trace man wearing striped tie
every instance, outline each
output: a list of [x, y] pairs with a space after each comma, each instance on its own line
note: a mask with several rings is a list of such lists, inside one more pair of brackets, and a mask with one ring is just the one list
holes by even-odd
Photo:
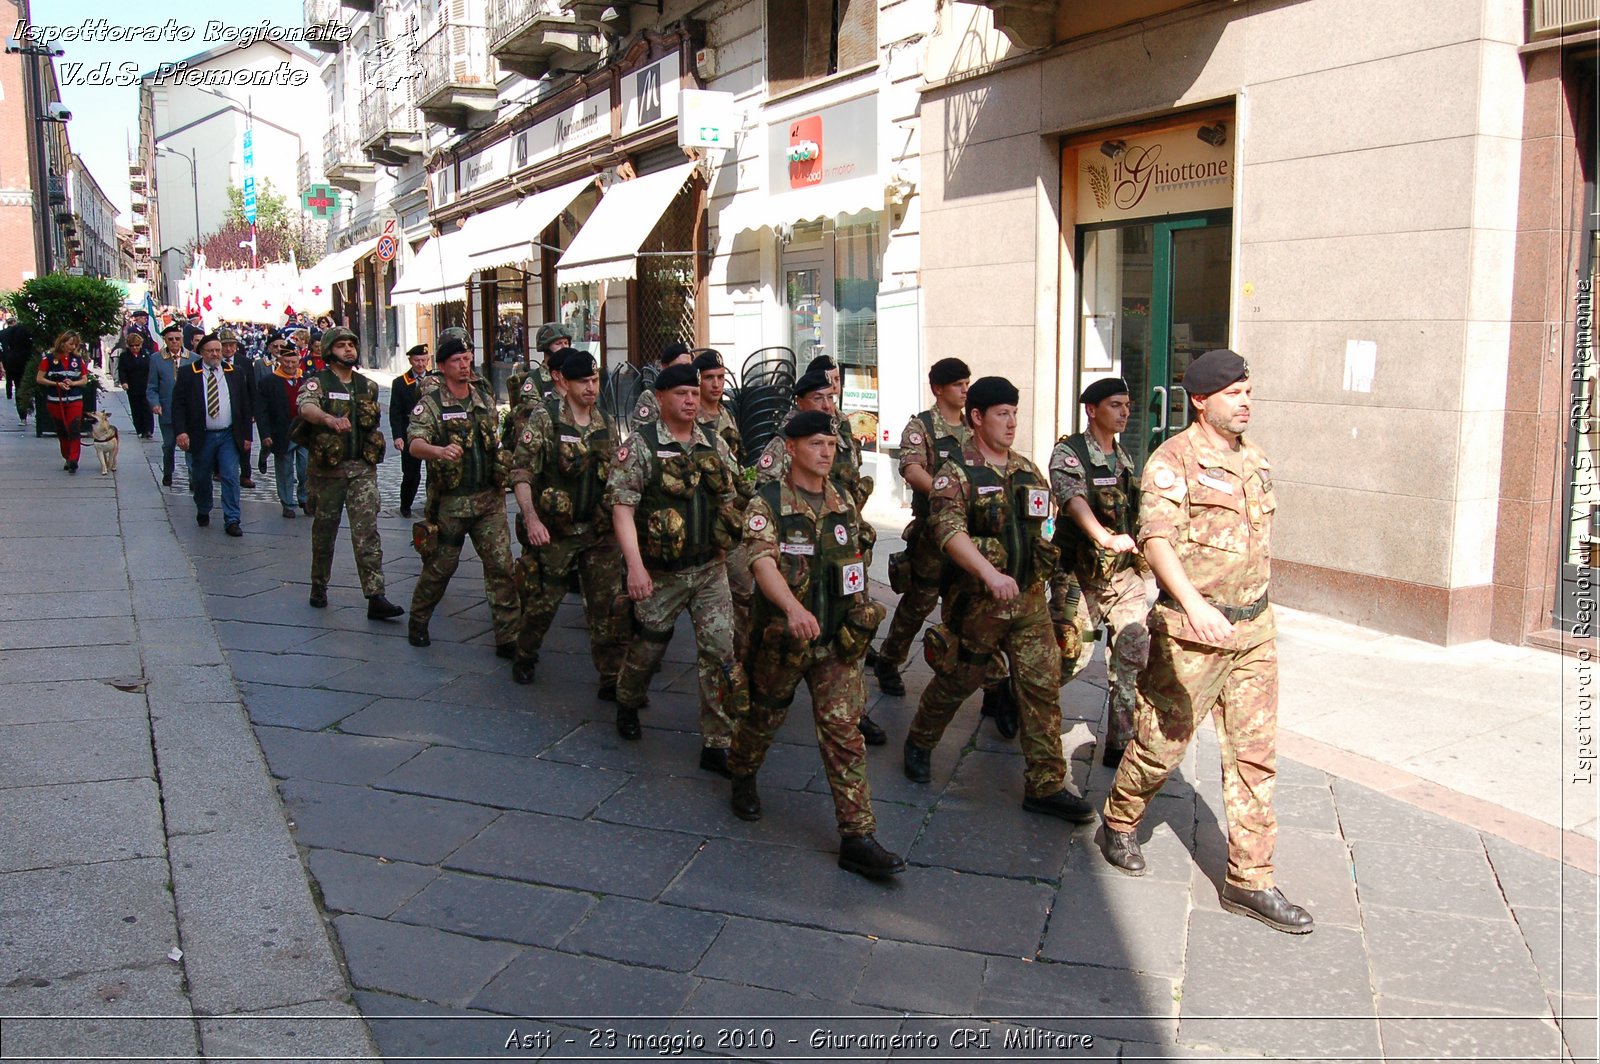
[[212, 469], [220, 472], [225, 530], [229, 536], [241, 536], [240, 475], [241, 462], [248, 463], [253, 426], [254, 388], [248, 372], [223, 365], [223, 342], [214, 332], [198, 340], [199, 359], [178, 369], [173, 394], [173, 416], [177, 446], [192, 457], [191, 491], [195, 501], [197, 525], [208, 526], [213, 502]]

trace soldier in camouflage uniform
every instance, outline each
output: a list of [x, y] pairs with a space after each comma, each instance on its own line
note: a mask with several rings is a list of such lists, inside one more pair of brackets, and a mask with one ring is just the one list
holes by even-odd
[[1023, 808], [1078, 823], [1093, 820], [1093, 808], [1064, 788], [1067, 766], [1062, 752], [1059, 698], [1060, 653], [1046, 603], [1045, 587], [1059, 554], [1042, 536], [1042, 527], [1051, 513], [1047, 482], [1033, 463], [1010, 448], [1016, 433], [1017, 388], [1002, 377], [984, 377], [969, 387], [966, 410], [972, 438], [960, 462], [947, 462], [933, 481], [930, 502], [932, 535], [960, 571], [948, 595], [946, 621], [928, 633], [936, 674], [924, 691], [905, 744], [905, 773], [914, 782], [929, 782], [931, 754], [964, 699], [979, 687], [995, 653], [1003, 651], [1009, 659], [1020, 710], [1020, 743], [1026, 766]]
[[1303, 908], [1288, 902], [1274, 884], [1276, 745], [1278, 676], [1274, 618], [1268, 595], [1272, 522], [1276, 506], [1269, 463], [1258, 447], [1241, 435], [1249, 425], [1251, 392], [1246, 362], [1232, 350], [1214, 350], [1193, 361], [1182, 384], [1194, 407], [1191, 427], [1163, 443], [1149, 459], [1142, 476], [1139, 542], [1163, 590], [1149, 616], [1151, 647], [1149, 661], [1137, 680], [1136, 732], [1121, 761], [1105, 803], [1100, 848], [1114, 868], [1140, 876], [1146, 868], [1135, 834], [1149, 804], [1183, 756], [1196, 729], [1209, 713], [1214, 718], [1220, 750], [1229, 857], [1221, 905], [1291, 934], [1312, 931], [1312, 916]]
[[522, 592], [523, 619], [512, 676], [518, 684], [532, 683], [541, 645], [567, 590], [574, 567], [578, 570], [601, 700], [615, 700], [618, 671], [632, 631], [630, 615], [617, 602], [625, 594], [622, 558], [611, 529], [611, 512], [601, 501], [617, 446], [617, 430], [597, 408], [599, 377], [593, 357], [584, 351], [565, 352], [560, 372], [565, 381], [566, 398], [528, 404], [513, 445], [509, 477], [529, 543], [517, 565], [517, 582]]
[[383, 459], [387, 445], [382, 432], [378, 388], [355, 370], [358, 359], [356, 335], [348, 329], [334, 328], [324, 332], [321, 346], [326, 368], [304, 382], [298, 394], [298, 413], [306, 428], [298, 440], [309, 449], [308, 504], [313, 517], [311, 574], [309, 604], [319, 608], [326, 607], [333, 547], [344, 511], [349, 513], [352, 545], [370, 619], [390, 620], [405, 612], [385, 597], [381, 542], [376, 523], [379, 503], [375, 465]]
[[784, 427], [790, 470], [782, 481], [765, 483], [747, 507], [743, 534], [757, 580], [751, 649], [745, 663], [751, 687], [751, 714], [737, 725], [730, 757], [733, 812], [743, 820], [757, 820], [762, 815], [755, 777], [803, 677], [811, 694], [819, 750], [834, 800], [841, 841], [839, 867], [873, 878], [897, 874], [905, 868], [902, 858], [883, 849], [875, 840], [864, 741], [857, 725], [866, 704], [861, 660], [885, 611], [868, 594], [860, 530], [862, 522], [854, 505], [829, 479], [838, 437], [830, 416], [817, 410], [799, 414]]
[[526, 362], [509, 376], [507, 382], [508, 394], [514, 407], [521, 401], [520, 397], [531, 391], [523, 386], [531, 381], [534, 386], [531, 392], [543, 400], [551, 398], [556, 387], [552, 373], [552, 357], [555, 352], [571, 350], [572, 338], [570, 330], [560, 322], [549, 322], [540, 326], [536, 334], [536, 349], [542, 354], [542, 364], [529, 368]]
[[1126, 427], [1130, 406], [1127, 384], [1121, 378], [1107, 378], [1091, 384], [1079, 397], [1086, 410], [1088, 431], [1061, 437], [1055, 446], [1048, 467], [1059, 514], [1055, 543], [1062, 551], [1062, 568], [1074, 575], [1079, 589], [1087, 597], [1093, 618], [1108, 629], [1107, 663], [1109, 699], [1102, 763], [1115, 768], [1132, 736], [1137, 675], [1148, 659], [1147, 599], [1134, 536], [1138, 503], [1138, 473], [1115, 437]]
[[[688, 345], [681, 342], [671, 342], [664, 346], [658, 357], [658, 368], [662, 371], [672, 366], [681, 364], [688, 365], [692, 363], [692, 353]], [[659, 405], [655, 391], [647, 389], [640, 397], [634, 416], [635, 428], [659, 421]]]
[[648, 703], [646, 687], [682, 610], [688, 607], [694, 623], [700, 692], [701, 768], [726, 776], [733, 717], [741, 715], [748, 693], [741, 668], [734, 658], [733, 612], [723, 555], [741, 531], [731, 457], [724, 442], [694, 423], [699, 398], [697, 375], [690, 365], [678, 365], [662, 371], [655, 383], [661, 420], [643, 426], [620, 448], [608, 482], [607, 501], [613, 508], [613, 527], [626, 564], [626, 587], [634, 606], [637, 630], [625, 656], [617, 679], [618, 733], [627, 740], [641, 737], [638, 710]]
[[456, 338], [442, 343], [437, 356], [440, 386], [422, 397], [413, 410], [407, 433], [408, 452], [429, 462], [426, 517], [436, 528], [420, 545], [425, 563], [414, 590], [409, 631], [412, 646], [429, 646], [428, 622], [458, 565], [462, 546], [469, 535], [483, 567], [486, 591], [499, 657], [512, 657], [521, 615], [511, 572], [512, 564], [504, 501], [505, 475], [498, 439], [499, 421], [495, 400], [485, 381], [473, 378], [471, 352]]
[[[700, 397], [696, 418], [697, 423], [723, 440], [733, 459], [734, 484], [739, 496], [739, 507], [741, 512], [754, 492], [754, 484], [744, 476], [742, 439], [734, 414], [722, 403], [726, 381], [726, 367], [720, 352], [708, 348], [695, 356], [692, 365], [699, 375]], [[749, 639], [749, 615], [753, 586], [750, 561], [746, 547], [741, 541], [729, 550], [726, 561], [730, 588], [736, 614], [736, 660], [744, 661]]]

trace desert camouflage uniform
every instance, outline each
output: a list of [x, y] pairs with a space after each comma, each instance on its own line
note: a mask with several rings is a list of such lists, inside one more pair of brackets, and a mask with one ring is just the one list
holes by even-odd
[[[1108, 630], [1107, 667], [1110, 700], [1105, 743], [1112, 749], [1124, 748], [1133, 736], [1136, 680], [1149, 657], [1150, 641], [1146, 618], [1149, 609], [1143, 577], [1134, 556], [1096, 549], [1083, 533], [1071, 539], [1082, 548], [1071, 552], [1061, 535], [1056, 538], [1064, 553], [1058, 575], [1072, 574], [1088, 603], [1093, 620]], [[1066, 508], [1072, 498], [1084, 498], [1111, 533], [1133, 532], [1135, 513], [1120, 528], [1111, 524], [1109, 497], [1096, 506], [1090, 487], [1098, 495], [1117, 491], [1123, 470], [1132, 471], [1132, 463], [1119, 443], [1114, 445], [1114, 454], [1105, 454], [1091, 434], [1082, 435], [1091, 468], [1087, 470], [1064, 436], [1055, 446], [1049, 462], [1050, 482], [1058, 510], [1057, 524], [1074, 521]], [[1062, 587], [1053, 581], [1052, 603], [1066, 598]]]
[[747, 697], [741, 669], [735, 658], [734, 615], [724, 559], [725, 545], [713, 543], [696, 548], [694, 557], [704, 557], [669, 568], [652, 562], [647, 529], [649, 496], [662, 493], [663, 459], [683, 459], [684, 455], [710, 456], [722, 473], [702, 469], [694, 458], [696, 490], [711, 475], [724, 482], [715, 486], [715, 506], [709, 524], [719, 527], [724, 543], [730, 546], [739, 529], [731, 452], [720, 438], [696, 426], [692, 445], [679, 444], [660, 423], [651, 423], [632, 435], [618, 452], [608, 482], [605, 504], [633, 506], [636, 510], [640, 550], [655, 587], [652, 596], [633, 604], [637, 630], [626, 652], [617, 679], [618, 707], [637, 709], [646, 703], [646, 686], [664, 651], [679, 613], [688, 608], [695, 631], [700, 692], [700, 725], [704, 747], [725, 748], [731, 743], [732, 719], [739, 701]]
[[1255, 444], [1242, 438], [1239, 450], [1214, 447], [1196, 424], [1164, 443], [1149, 459], [1142, 474], [1139, 542], [1162, 538], [1172, 546], [1189, 580], [1207, 601], [1225, 608], [1258, 607], [1259, 615], [1238, 621], [1226, 647], [1199, 642], [1182, 609], [1163, 597], [1150, 612], [1151, 648], [1148, 664], [1138, 677], [1135, 737], [1125, 753], [1104, 806], [1105, 823], [1114, 831], [1134, 831], [1156, 793], [1182, 758], [1198, 724], [1215, 711], [1229, 843], [1228, 882], [1249, 890], [1272, 888], [1276, 824], [1273, 800], [1276, 779], [1277, 667], [1274, 615], [1267, 602], [1272, 521], [1276, 507], [1269, 464]]
[[[562, 400], [554, 418], [549, 404], [533, 401], [522, 405], [510, 462], [509, 483], [530, 485], [535, 509], [551, 535], [549, 544], [526, 549], [517, 564], [517, 582], [522, 594], [523, 620], [517, 643], [518, 661], [535, 662], [557, 609], [567, 593], [573, 568], [577, 567], [590, 636], [592, 658], [602, 685], [614, 683], [632, 630], [631, 614], [618, 603], [625, 595], [625, 566], [611, 530], [610, 510], [601, 499], [618, 442], [615, 427], [596, 408], [587, 427], [575, 424], [569, 403]], [[593, 475], [593, 495], [587, 507], [573, 498], [566, 485]], [[523, 387], [536, 387], [531, 377]]]
[[[928, 498], [916, 492], [913, 497], [913, 516], [903, 533], [910, 583], [902, 594], [879, 652], [879, 659], [899, 667], [907, 661], [913, 641], [938, 600], [941, 579], [947, 559], [940, 545], [931, 533]], [[933, 476], [946, 460], [958, 459], [971, 437], [971, 429], [964, 424], [946, 422], [936, 407], [909, 419], [901, 437], [899, 467], [902, 478], [912, 467], [920, 467]]]
[[[511, 571], [512, 563], [505, 507], [504, 478], [498, 459], [497, 437], [498, 417], [495, 400], [483, 381], [474, 379], [466, 399], [457, 400], [443, 386], [424, 395], [413, 410], [407, 433], [407, 442], [415, 440], [442, 447], [462, 440], [453, 436], [453, 423], [470, 424], [477, 443], [462, 445], [467, 454], [455, 462], [428, 460], [427, 514], [439, 524], [438, 548], [426, 558], [412, 597], [410, 624], [413, 629], [425, 630], [456, 569], [465, 540], [470, 536], [483, 568], [486, 592], [497, 646], [515, 641], [520, 623], [520, 610]], [[462, 483], [462, 478], [473, 478], [475, 483]]]
[[311, 426], [307, 483], [308, 506], [313, 518], [310, 587], [325, 591], [331, 574], [333, 546], [345, 511], [350, 517], [350, 537], [363, 593], [368, 598], [385, 593], [381, 541], [376, 522], [380, 504], [375, 467], [386, 452], [377, 387], [357, 372], [346, 385], [329, 369], [305, 379], [298, 394], [298, 411], [314, 408], [332, 416], [350, 418], [353, 428], [343, 435], [319, 426]]
[[883, 609], [866, 596], [866, 568], [859, 549], [860, 518], [852, 502], [831, 483], [825, 483], [820, 513], [787, 481], [766, 487], [752, 499], [745, 513], [744, 542], [753, 563], [768, 557], [778, 566], [794, 595], [823, 625], [823, 638], [805, 642], [788, 639], [785, 614], [757, 592], [755, 615], [761, 629], [744, 664], [751, 688], [751, 714], [737, 725], [728, 762], [735, 777], [755, 775], [784, 719], [802, 677], [810, 690], [820, 753], [835, 805], [838, 830], [845, 837], [873, 835], [875, 828], [866, 771], [865, 743], [858, 726], [866, 704], [861, 659]]
[[[922, 750], [934, 750], [962, 702], [981, 685], [997, 651], [1010, 659], [1013, 688], [1018, 705], [1021, 750], [1026, 761], [1025, 792], [1028, 797], [1045, 798], [1062, 790], [1067, 769], [1061, 746], [1061, 714], [1059, 704], [1060, 651], [1047, 607], [1045, 589], [1059, 551], [1040, 536], [1048, 511], [1048, 486], [1034, 463], [1012, 450], [1004, 470], [989, 466], [974, 444], [969, 444], [960, 462], [946, 462], [935, 477], [931, 497], [931, 533], [941, 549], [959, 532], [967, 532], [986, 559], [1016, 580], [1021, 594], [1009, 602], [997, 601], [980, 581], [961, 570], [945, 600], [944, 619], [959, 634], [959, 654], [955, 666], [943, 675], [937, 673], [924, 690], [908, 739]], [[1015, 514], [1018, 491], [1035, 490], [1037, 507], [1026, 516]]]

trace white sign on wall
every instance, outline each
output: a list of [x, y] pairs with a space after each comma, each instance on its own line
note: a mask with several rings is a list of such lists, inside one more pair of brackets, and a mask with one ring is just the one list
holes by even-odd
[[679, 111], [680, 58], [678, 52], [672, 52], [653, 63], [620, 76], [619, 88], [621, 120], [619, 133], [624, 136], [641, 129], [677, 118]]
[[536, 124], [513, 138], [511, 169], [515, 171], [548, 161], [571, 149], [605, 138], [610, 134], [610, 108], [609, 93], [601, 93], [578, 102], [564, 111]]
[[680, 92], [678, 108], [678, 143], [680, 147], [733, 149], [739, 125], [734, 93], [685, 89]]
[[1231, 137], [1220, 148], [1198, 138], [1196, 126], [1144, 136], [1109, 136], [1105, 144], [1123, 146], [1113, 159], [1097, 146], [1086, 146], [1077, 152], [1078, 190], [1076, 221], [1081, 224], [1227, 208], [1232, 206], [1234, 169]]

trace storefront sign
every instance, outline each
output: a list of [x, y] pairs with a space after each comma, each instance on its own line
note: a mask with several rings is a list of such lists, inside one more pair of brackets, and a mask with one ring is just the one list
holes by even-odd
[[1234, 165], [1230, 139], [1221, 148], [1199, 138], [1195, 126], [1143, 137], [1118, 137], [1111, 133], [1104, 144], [1123, 147], [1113, 158], [1095, 146], [1086, 146], [1077, 152], [1078, 190], [1076, 221], [1080, 224], [1226, 208], [1232, 206]]
[[461, 160], [460, 166], [458, 194], [464, 194], [485, 186], [505, 177], [510, 171], [512, 141], [503, 140]]
[[878, 410], [879, 392], [877, 388], [866, 388], [844, 387], [842, 391], [842, 399], [841, 406], [847, 410]]
[[610, 102], [608, 93], [601, 93], [578, 102], [564, 111], [536, 124], [514, 137], [512, 171], [544, 163], [571, 149], [605, 138], [610, 132]]
[[623, 74], [620, 79], [620, 104], [621, 118], [620, 135], [625, 136], [654, 124], [677, 119], [680, 72], [680, 57], [676, 51], [649, 65]]
[[871, 175], [877, 173], [877, 97], [867, 96], [769, 126], [769, 192], [775, 193], [819, 186]]
[[684, 89], [679, 91], [678, 114], [678, 145], [682, 147], [733, 149], [739, 126], [734, 94], [730, 92]]

